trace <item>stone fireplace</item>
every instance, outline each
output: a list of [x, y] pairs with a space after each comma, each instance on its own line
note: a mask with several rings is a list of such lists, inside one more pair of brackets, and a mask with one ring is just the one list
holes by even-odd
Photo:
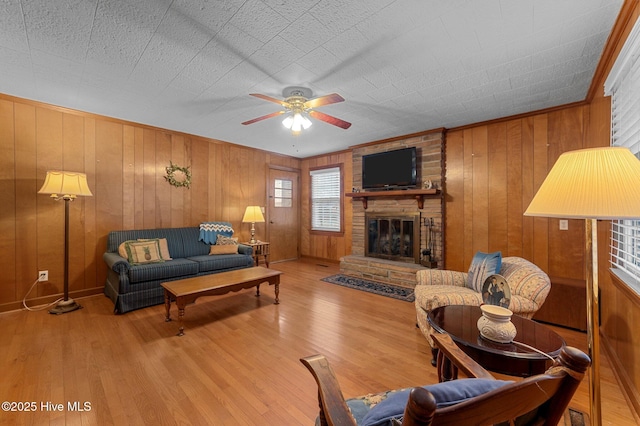
[[[426, 268], [442, 268], [444, 260], [443, 212], [444, 208], [444, 131], [438, 130], [409, 137], [386, 140], [379, 143], [361, 145], [353, 148], [353, 193], [347, 194], [347, 202], [352, 202], [352, 254], [341, 258], [340, 269], [343, 274], [404, 286], [415, 287], [415, 271]], [[418, 177], [419, 187], [414, 190], [398, 191], [361, 192], [362, 156], [374, 153], [412, 147], [417, 147], [418, 159]], [[436, 191], [422, 191], [429, 185]]]

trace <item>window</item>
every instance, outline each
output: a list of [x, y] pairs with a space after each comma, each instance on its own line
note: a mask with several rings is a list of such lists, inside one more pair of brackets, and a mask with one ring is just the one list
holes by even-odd
[[[611, 71], [605, 83], [605, 94], [611, 96], [611, 145], [627, 147], [640, 159], [640, 92], [640, 26], [637, 22], [632, 30]], [[611, 263], [615, 274], [640, 293], [640, 220], [619, 220], [612, 221], [611, 244]]]
[[275, 179], [274, 188], [274, 207], [292, 207], [292, 190], [293, 186], [291, 180], [281, 179]]
[[317, 231], [342, 232], [341, 191], [341, 167], [331, 167], [310, 171], [311, 183], [311, 231]]

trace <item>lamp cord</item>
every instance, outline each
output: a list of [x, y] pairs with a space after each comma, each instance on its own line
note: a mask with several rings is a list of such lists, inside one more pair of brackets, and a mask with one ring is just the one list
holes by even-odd
[[536, 348], [521, 342], [513, 341], [512, 342], [512, 343], [526, 348], [533, 351], [538, 353], [548, 358], [553, 361], [555, 361], [555, 359], [551, 356], [544, 352]]
[[28, 306], [27, 307], [26, 300], [28, 296], [39, 281], [39, 276], [34, 282], [27, 293], [25, 295], [22, 301], [24, 308], [28, 310], [29, 311], [39, 311], [47, 309], [52, 306], [63, 300], [63, 298], [60, 298], [55, 301], [37, 308], [33, 308]]

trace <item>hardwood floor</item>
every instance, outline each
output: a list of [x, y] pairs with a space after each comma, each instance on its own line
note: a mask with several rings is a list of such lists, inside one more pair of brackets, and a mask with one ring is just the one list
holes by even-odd
[[[42, 312], [17, 311], [0, 314], [0, 323], [5, 336], [0, 343], [0, 366], [4, 372], [0, 387], [0, 397], [3, 401], [36, 402], [36, 410], [31, 412], [4, 412], [0, 414], [0, 425], [80, 424], [121, 425], [312, 425], [317, 414], [316, 386], [312, 377], [299, 361], [301, 357], [316, 353], [325, 353], [335, 370], [346, 398], [389, 389], [437, 382], [436, 373], [429, 363], [430, 351], [427, 343], [415, 326], [414, 304], [321, 282], [320, 278], [339, 272], [336, 264], [321, 265], [314, 260], [272, 264], [271, 268], [283, 271], [280, 289], [280, 305], [274, 305], [273, 287], [261, 286], [261, 296], [257, 298], [254, 290], [202, 298], [186, 308], [184, 337], [176, 337], [177, 321], [164, 323], [164, 306], [160, 305], [115, 316], [112, 303], [102, 295], [78, 300], [85, 308], [59, 317]], [[604, 425], [636, 425], [636, 421], [623, 396], [603, 352], [601, 369]], [[570, 330], [555, 328], [570, 344], [586, 351], [586, 335]], [[577, 409], [588, 410], [588, 385], [585, 379], [572, 403]], [[85, 401], [91, 405], [83, 411], [70, 411], [69, 404], [82, 408]], [[54, 404], [63, 404], [62, 410], [53, 411]]]

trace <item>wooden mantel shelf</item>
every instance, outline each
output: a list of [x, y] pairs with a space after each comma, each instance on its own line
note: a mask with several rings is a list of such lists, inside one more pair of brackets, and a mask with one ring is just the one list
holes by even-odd
[[345, 197], [351, 197], [354, 199], [361, 199], [363, 204], [363, 208], [367, 210], [368, 204], [368, 198], [415, 198], [418, 204], [418, 208], [422, 210], [424, 203], [424, 198], [430, 196], [435, 196], [440, 194], [440, 189], [409, 189], [407, 190], [398, 190], [376, 191], [345, 193]]

